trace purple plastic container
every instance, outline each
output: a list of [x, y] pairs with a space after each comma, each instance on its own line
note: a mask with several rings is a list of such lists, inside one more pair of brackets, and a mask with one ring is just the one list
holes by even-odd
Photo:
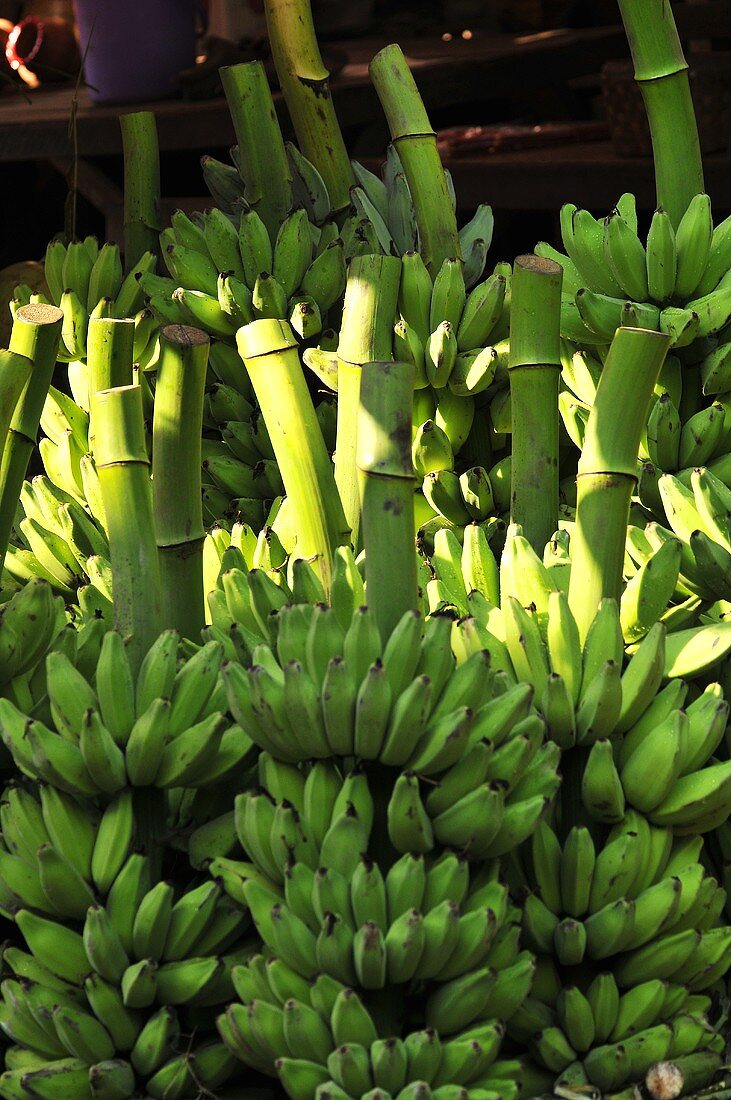
[[195, 12], [197, 0], [73, 0], [82, 55], [85, 55], [84, 71], [90, 97], [95, 103], [136, 102], [170, 97], [178, 92], [177, 74], [194, 64], [196, 52]]

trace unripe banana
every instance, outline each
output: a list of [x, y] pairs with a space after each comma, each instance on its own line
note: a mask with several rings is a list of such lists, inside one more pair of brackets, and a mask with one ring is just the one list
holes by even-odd
[[675, 286], [675, 295], [681, 299], [689, 299], [700, 282], [707, 265], [710, 254], [713, 229], [710, 197], [702, 193], [694, 196], [680, 221], [676, 234], [677, 258], [677, 272]]
[[401, 254], [415, 250], [418, 246], [418, 230], [413, 202], [407, 179], [403, 172], [398, 172], [394, 177], [392, 186], [388, 190], [388, 227], [393, 237], [397, 252]]
[[457, 357], [457, 343], [453, 328], [449, 321], [445, 320], [437, 324], [429, 338], [426, 348], [425, 364], [427, 377], [431, 385], [436, 389], [441, 389], [447, 385]]
[[239, 248], [239, 235], [233, 223], [222, 210], [214, 207], [203, 215], [203, 233], [206, 251], [218, 272], [231, 272], [238, 280], [245, 281], [245, 273]]
[[274, 276], [266, 273], [262, 273], [256, 278], [252, 291], [252, 306], [256, 318], [285, 318], [287, 314], [287, 298], [284, 289]]
[[87, 310], [91, 313], [102, 299], [106, 298], [114, 300], [120, 291], [123, 279], [123, 271], [119, 247], [115, 244], [106, 243], [100, 250], [91, 270], [89, 280], [86, 304]]
[[305, 272], [302, 278], [299, 289], [302, 294], [315, 300], [323, 317], [342, 295], [345, 289], [346, 277], [345, 254], [342, 240], [338, 237], [314, 259]]
[[302, 208], [291, 213], [280, 227], [273, 253], [273, 274], [283, 287], [287, 297], [291, 297], [300, 285], [312, 259], [312, 240], [306, 213]]
[[232, 213], [236, 207], [245, 197], [244, 185], [238, 170], [233, 166], [206, 155], [201, 158], [201, 166], [206, 186], [217, 205], [228, 213]]
[[671, 337], [671, 347], [679, 349], [686, 347], [694, 341], [700, 326], [700, 316], [690, 309], [667, 306], [660, 312], [659, 323], [653, 322], [651, 327], [657, 328]]
[[475, 287], [466, 299], [456, 330], [459, 351], [465, 351], [483, 347], [493, 331], [501, 315], [505, 299], [507, 284], [504, 274], [496, 273]]
[[326, 185], [317, 169], [308, 159], [303, 156], [294, 144], [287, 142], [286, 146], [287, 156], [292, 175], [293, 196], [296, 203], [301, 203], [307, 210], [313, 222], [318, 225], [322, 224], [331, 212], [331, 204]]
[[188, 249], [181, 245], [170, 245], [165, 249], [164, 258], [172, 277], [178, 285], [191, 290], [196, 290], [215, 297], [217, 292], [218, 271], [212, 261], [193, 249]]
[[586, 326], [607, 341], [611, 341], [617, 328], [623, 324], [626, 301], [597, 293], [588, 288], [582, 288], [577, 292], [575, 300], [580, 315]]
[[453, 465], [453, 454], [452, 447], [447, 433], [430, 418], [418, 428], [412, 446], [412, 458], [416, 475], [422, 478], [434, 471], [451, 469]]
[[675, 292], [677, 264], [676, 238], [671, 219], [667, 212], [660, 207], [654, 212], [647, 240], [646, 256], [648, 289], [650, 297], [656, 302], [665, 303]]
[[625, 808], [625, 795], [613, 756], [612, 745], [609, 740], [598, 740], [593, 744], [586, 763], [582, 780], [581, 794], [584, 807], [592, 819], [607, 824], [611, 824], [623, 820]]
[[646, 302], [649, 296], [645, 250], [636, 233], [616, 211], [604, 222], [604, 242], [605, 258], [614, 277], [629, 298], [638, 302]]
[[411, 251], [404, 254], [402, 258], [401, 279], [399, 290], [399, 310], [402, 317], [424, 346], [427, 342], [431, 329], [429, 321], [430, 313], [430, 305], [433, 287], [431, 278], [419, 253]]
[[457, 259], [446, 259], [435, 277], [431, 298], [430, 307], [429, 326], [432, 332], [446, 320], [456, 334], [466, 301], [464, 278], [461, 261]]
[[727, 218], [715, 227], [711, 241], [711, 245], [709, 257], [705, 272], [694, 292], [699, 295], [706, 295], [716, 288], [718, 284], [728, 271], [731, 264], [731, 218]]
[[621, 295], [623, 291], [606, 262], [604, 255], [604, 237], [602, 225], [594, 219], [588, 211], [578, 209], [572, 204], [565, 204], [560, 210], [560, 221], [563, 244], [569, 257], [578, 270], [582, 278], [582, 285], [601, 293], [616, 297]]
[[271, 273], [273, 265], [273, 258], [272, 247], [268, 232], [262, 220], [254, 209], [243, 212], [239, 225], [239, 249], [245, 277], [244, 281], [252, 292], [258, 275], [265, 273]]

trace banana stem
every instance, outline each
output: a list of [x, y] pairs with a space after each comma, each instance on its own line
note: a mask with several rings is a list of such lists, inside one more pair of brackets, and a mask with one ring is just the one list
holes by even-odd
[[393, 357], [393, 324], [396, 317], [401, 263], [398, 258], [379, 255], [365, 255], [352, 258], [348, 273], [338, 351], [337, 441], [335, 455], [335, 479], [356, 552], [360, 547], [360, 490], [356, 462], [357, 434], [360, 399], [361, 372], [364, 364], [375, 361], [390, 361]]
[[7, 441], [11, 421], [22, 392], [29, 380], [33, 367], [32, 361], [23, 355], [2, 348], [0, 352], [0, 466]]
[[657, 204], [667, 210], [676, 229], [692, 198], [704, 190], [703, 170], [697, 125], [689, 84], [688, 69], [669, 0], [619, 0], [619, 6], [633, 58], [636, 80], [642, 93], [651, 133], [656, 180]]
[[444, 171], [433, 130], [413, 77], [399, 46], [392, 44], [381, 50], [370, 63], [370, 76], [386, 116], [393, 142], [398, 153], [410, 190], [415, 212], [422, 256], [432, 276], [436, 275], [445, 259], [461, 257], [458, 230]]
[[96, 395], [98, 391], [133, 384], [133, 350], [135, 326], [133, 319], [91, 318], [89, 322], [87, 341], [87, 363], [89, 387], [89, 449], [94, 454], [94, 437], [96, 417]]
[[219, 73], [233, 123], [240, 154], [238, 161], [244, 182], [246, 200], [263, 220], [273, 241], [292, 204], [291, 174], [282, 135], [267, 78], [261, 62], [249, 62], [221, 68]]
[[270, 45], [279, 80], [302, 154], [317, 168], [327, 187], [332, 208], [336, 213], [348, 207], [350, 200], [349, 192], [355, 181], [347, 152], [330, 93], [329, 74], [323, 63], [314, 28], [310, 0], [264, 0]]
[[239, 353], [244, 362], [265, 421], [285, 488], [293, 510], [297, 532], [297, 555], [304, 558], [316, 558], [326, 591], [329, 591], [333, 554], [337, 546], [347, 543], [350, 533], [335, 482], [333, 469], [299, 359], [298, 344], [287, 321], [261, 318], [239, 329], [237, 339]]
[[627, 524], [631, 497], [637, 480], [636, 473], [637, 455], [652, 393], [670, 342], [670, 336], [650, 330], [618, 328], [604, 365], [586, 430], [583, 449], [578, 465], [576, 522], [571, 541], [571, 575], [569, 589], [569, 602], [583, 640], [603, 597], [620, 600]]
[[30, 458], [34, 448], [41, 415], [51, 381], [60, 341], [63, 312], [55, 306], [43, 304], [30, 304], [18, 310], [13, 324], [10, 341], [10, 352], [31, 361], [32, 367], [12, 413], [0, 466], [0, 574], [3, 565], [18, 505], [18, 501]]
[[417, 606], [417, 565], [414, 532], [413, 494], [415, 481], [411, 451], [411, 429], [413, 394], [413, 366], [403, 362], [372, 362], [362, 367], [359, 410], [357, 463], [361, 478], [361, 505], [363, 533], [366, 553], [366, 592], [368, 603], [374, 613], [384, 643], [404, 613]]
[[198, 641], [205, 623], [203, 577], [203, 552], [204, 534], [201, 487], [201, 445], [204, 393], [210, 341], [206, 334], [197, 329], [179, 325], [171, 325], [162, 330], [153, 419], [153, 505], [162, 589], [163, 629], [176, 628], [183, 637]]
[[558, 396], [560, 372], [560, 329], [562, 268], [554, 261], [533, 255], [517, 256], [513, 271], [510, 323], [510, 351], [508, 361], [512, 416], [511, 521], [522, 525], [523, 533], [540, 557], [558, 525], [558, 467], [559, 435]]
[[120, 115], [124, 160], [124, 259], [127, 272], [134, 267], [146, 251], [159, 255], [159, 233], [160, 173], [158, 140], [155, 115], [148, 111]]
[[97, 438], [96, 461], [106, 520], [113, 577], [114, 626], [126, 637], [130, 636], [129, 657], [133, 672], [137, 672], [145, 654], [162, 629], [162, 611], [160, 573], [152, 510], [152, 491], [143, 416], [141, 390], [139, 386], [123, 386], [99, 392], [96, 396]]

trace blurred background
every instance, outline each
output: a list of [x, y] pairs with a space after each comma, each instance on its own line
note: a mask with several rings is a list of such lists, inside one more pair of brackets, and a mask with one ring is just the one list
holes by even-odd
[[[503, 248], [507, 258], [557, 234], [556, 212], [565, 200], [605, 213], [623, 190], [633, 189], [647, 212], [655, 205], [649, 139], [615, 0], [317, 0], [313, 0], [313, 12], [338, 114], [352, 153], [377, 169], [388, 135], [367, 77], [367, 62], [385, 43], [398, 40], [412, 65], [464, 209], [491, 202], [496, 214], [495, 259]], [[121, 232], [121, 147], [118, 114], [145, 107], [156, 112], [162, 152], [162, 190], [167, 210], [205, 206], [199, 156], [206, 152], [225, 160], [234, 135], [217, 75], [219, 65], [255, 58], [263, 60], [276, 84], [269, 60], [262, 0], [125, 0], [114, 5], [93, 0], [0, 0], [0, 150], [3, 223], [0, 235], [0, 266], [41, 256], [50, 237], [64, 229], [118, 239]], [[706, 157], [707, 187], [720, 218], [731, 203], [727, 184], [731, 130], [731, 4], [715, 0], [679, 0], [673, 6], [687, 53]]]

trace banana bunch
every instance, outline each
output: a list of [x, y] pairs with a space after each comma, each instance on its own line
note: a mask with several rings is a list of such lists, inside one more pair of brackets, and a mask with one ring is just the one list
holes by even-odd
[[[237, 521], [229, 532], [220, 527], [211, 529], [204, 545], [204, 582], [211, 625], [207, 634], [223, 643], [227, 660], [243, 660], [246, 665], [267, 659], [267, 647], [276, 651], [279, 628], [283, 621], [278, 614], [287, 605], [315, 605], [327, 601], [316, 560], [296, 557], [296, 534], [286, 498], [273, 508], [267, 525], [257, 534], [247, 525]], [[334, 554], [331, 583], [332, 610], [340, 622], [349, 623], [355, 609], [365, 602], [365, 589], [358, 563], [350, 546], [340, 546]], [[232, 647], [232, 638], [237, 638], [244, 648], [245, 660]], [[254, 656], [254, 649], [263, 642], [265, 647]]]
[[[354, 255], [381, 253], [399, 255], [419, 249], [418, 232], [412, 197], [396, 147], [390, 143], [380, 178], [356, 161], [350, 162], [356, 182], [350, 193], [350, 206], [339, 234], [348, 262]], [[317, 169], [292, 143], [285, 143], [291, 178], [293, 209], [302, 208], [307, 216], [314, 247], [322, 251], [337, 235], [330, 196], [325, 183]], [[236, 145], [230, 151], [232, 164], [228, 165], [208, 156], [201, 158], [204, 180], [217, 207], [236, 221], [248, 208], [244, 183], [238, 169], [240, 150]], [[489, 206], [481, 205], [471, 220], [459, 232], [460, 246], [468, 288], [474, 285], [482, 275], [494, 228], [492, 211]], [[444, 170], [453, 206], [456, 210], [456, 198], [450, 173]], [[194, 216], [194, 223], [201, 229], [200, 219]]]
[[[538, 700], [544, 690], [563, 693], [551, 676], [561, 670], [561, 660], [556, 654], [563, 621], [569, 621], [572, 637], [576, 629], [566, 605], [570, 574], [570, 522], [555, 534], [540, 560], [516, 525], [509, 528], [499, 560], [493, 547], [501, 533], [501, 522], [472, 523], [462, 530], [442, 529], [434, 533], [433, 546], [421, 568], [426, 604], [430, 613], [444, 613], [473, 622], [455, 628], [461, 635], [476, 631], [491, 654], [494, 667], [502, 669], [516, 684], [524, 678], [535, 684]], [[608, 633], [608, 652], [621, 666], [624, 641], [628, 657], [634, 655], [640, 642], [652, 635], [657, 648], [657, 659], [664, 676], [701, 679], [720, 665], [731, 651], [731, 629], [727, 621], [728, 604], [704, 589], [705, 600], [697, 592], [695, 562], [683, 537], [652, 522], [643, 529], [631, 523], [628, 527], [624, 568], [625, 583], [618, 609], [605, 603], [602, 615]], [[570, 659], [576, 666], [568, 679], [575, 685], [583, 682], [579, 648]], [[556, 624], [553, 648], [547, 627], [550, 607]], [[521, 657], [523, 634], [532, 641]], [[660, 646], [657, 623], [667, 632]], [[569, 745], [574, 735], [567, 733]]]
[[458, 526], [491, 515], [495, 506], [485, 467], [503, 444], [492, 424], [484, 424], [493, 395], [506, 384], [506, 375], [510, 265], [498, 264], [494, 273], [467, 293], [463, 265], [459, 260], [446, 260], [433, 282], [418, 252], [403, 256], [398, 319], [395, 328], [394, 357], [414, 364], [416, 389], [413, 414], [413, 457], [416, 476], [423, 479], [422, 492], [432, 515], [438, 515]]
[[[111, 571], [102, 497], [93, 457], [89, 452], [88, 372], [86, 362], [69, 362], [68, 373], [72, 396], [51, 385], [45, 400], [40, 420], [41, 432], [39, 451], [45, 473], [23, 483], [13, 535], [5, 560], [5, 571], [22, 585], [32, 578], [44, 579], [69, 603], [79, 603], [83, 617], [103, 616], [111, 625], [112, 597]], [[151, 403], [152, 396], [141, 374], [142, 383]]]
[[[351, 190], [350, 211], [341, 233], [348, 259], [360, 253], [406, 256], [421, 249], [411, 193], [396, 147], [390, 143], [380, 178], [355, 161], [351, 162], [356, 184]], [[493, 234], [494, 222], [492, 211], [488, 205], [480, 204], [471, 220], [459, 230], [459, 240], [466, 288], [472, 288], [482, 276]], [[444, 170], [453, 207], [456, 211], [456, 198], [450, 172]]]
[[[157, 261], [153, 253], [145, 253], [134, 268], [124, 275], [118, 246], [109, 242], [100, 246], [96, 238], [90, 236], [81, 241], [73, 241], [67, 246], [55, 239], [47, 246], [44, 269], [51, 302], [63, 309], [64, 315], [59, 360], [69, 363], [85, 359], [89, 318], [93, 316], [135, 317], [137, 328], [144, 305], [144, 293], [140, 284], [142, 274], [154, 272]], [[27, 286], [18, 286], [11, 310], [32, 301], [46, 301], [42, 295], [33, 295]], [[145, 341], [139, 355], [152, 353], [157, 337], [148, 324]]]
[[706, 994], [727, 971], [731, 960], [731, 928], [720, 924], [727, 895], [701, 863], [702, 837], [665, 825], [654, 825], [644, 814], [631, 809], [610, 828], [600, 846], [595, 824], [564, 826], [561, 836], [545, 821], [539, 827], [528, 850], [513, 856], [509, 874], [512, 889], [522, 896], [524, 943], [538, 954], [538, 974], [531, 993], [507, 1026], [517, 1042], [529, 1043], [533, 1057], [569, 1085], [593, 1085], [608, 1092], [642, 1079], [655, 1061], [683, 1061], [705, 1054], [706, 1078], [718, 1066], [725, 1042], [708, 1021], [712, 999]]
[[656, 524], [650, 524], [645, 530], [646, 537], [652, 545], [671, 542], [678, 547], [681, 589], [679, 595], [699, 597], [707, 602], [728, 601], [731, 597], [731, 544], [728, 521], [731, 490], [713, 473], [711, 468], [699, 467], [691, 470], [689, 480], [666, 473], [658, 479], [657, 488], [669, 529]]
[[[656, 386], [639, 452], [639, 499], [645, 509], [662, 522], [664, 514], [656, 483], [663, 473], [672, 473], [688, 484], [693, 468], [708, 465], [726, 483], [731, 477], [727, 456], [731, 442], [731, 405], [726, 385], [731, 385], [731, 380], [704, 381], [704, 369], [698, 362], [683, 363], [677, 353], [667, 357]], [[577, 350], [566, 341], [562, 341], [562, 390], [558, 399], [565, 435], [580, 450], [602, 368], [602, 359], [596, 348], [581, 348]], [[726, 355], [731, 366], [731, 343], [708, 354], [718, 364]]]
[[649, 417], [640, 455], [660, 473], [686, 471], [724, 456], [728, 449], [731, 417], [726, 413], [731, 382], [731, 224], [730, 218], [713, 228], [709, 196], [701, 193], [692, 200], [676, 231], [662, 208], [654, 213], [645, 246], [638, 236], [634, 196], [625, 193], [610, 216], [599, 222], [588, 212], [567, 203], [561, 210], [561, 230], [566, 256], [542, 242], [536, 246], [537, 254], [555, 259], [564, 269], [561, 334], [569, 345], [565, 350], [561, 412], [567, 434], [579, 448], [607, 347], [620, 324], [666, 331], [672, 338], [672, 350], [663, 369]]
[[[467, 293], [464, 262], [447, 258], [433, 281], [419, 253], [411, 250], [402, 256], [401, 278], [393, 347], [394, 358], [413, 364], [415, 384], [412, 418], [412, 452], [415, 474], [422, 484], [415, 496], [416, 524], [429, 537], [438, 526], [462, 527], [472, 520], [485, 521], [504, 503], [502, 492], [496, 500], [487, 470], [505, 451], [506, 434], [511, 431], [509, 411], [495, 424], [490, 416], [506, 394], [511, 270], [509, 264], [497, 264], [494, 273]], [[303, 351], [303, 360], [321, 383], [337, 392], [338, 358], [336, 350], [322, 342]]]
[[[366, 1100], [387, 1100], [391, 1097], [406, 1100], [476, 1100], [496, 1096], [508, 1098], [536, 1095], [551, 1085], [550, 1075], [519, 1059], [497, 1058], [504, 1027], [496, 1019], [486, 1019], [466, 1030], [440, 1035], [434, 1027], [410, 1031], [403, 1038], [385, 1037], [383, 1008], [368, 1007], [368, 997], [322, 972], [309, 984], [276, 956], [253, 955], [245, 966], [235, 967], [232, 977], [242, 1003], [232, 1004], [217, 1023], [226, 1045], [243, 1061], [271, 1074], [273, 1065], [288, 1095], [295, 1100]], [[490, 999], [500, 1001], [497, 987], [507, 980], [510, 967], [499, 971]]]
[[600, 346], [610, 342], [617, 327], [629, 324], [667, 332], [681, 356], [696, 340], [714, 336], [728, 325], [731, 315], [731, 221], [727, 219], [714, 228], [710, 200], [706, 193], [694, 196], [675, 231], [666, 210], [655, 210], [645, 244], [639, 238], [635, 197], [626, 192], [608, 217], [600, 221], [572, 204], [565, 204], [561, 211], [561, 233], [566, 256], [542, 242], [537, 247], [538, 254], [553, 257], [564, 268], [564, 300], [562, 314], [562, 336], [578, 344]]
[[132, 1097], [142, 1089], [148, 1097], [196, 1097], [201, 1087], [214, 1090], [234, 1074], [237, 1063], [211, 1031], [206, 1018], [234, 995], [230, 972], [254, 950], [244, 913], [227, 899], [221, 887], [208, 879], [176, 886], [160, 876], [160, 843], [169, 827], [175, 829], [175, 814], [166, 822], [164, 808], [161, 835], [145, 834], [143, 809], [129, 789], [115, 796], [104, 809], [49, 783], [35, 793], [20, 784], [6, 789], [0, 805], [3, 845], [0, 855], [3, 912], [13, 917], [27, 949], [11, 946], [3, 953], [7, 976], [1, 985], [0, 1026], [10, 1042], [0, 1083], [2, 1097]]
[[69, 603], [78, 603], [84, 619], [100, 615], [111, 624], [112, 617], [112, 587], [108, 540], [104, 528], [88, 510], [88, 502], [70, 494], [45, 475], [36, 475], [31, 482], [24, 482], [20, 499], [23, 516], [15, 527], [15, 542], [8, 549], [5, 566], [8, 573], [21, 583], [32, 577], [44, 580]]
[[161, 233], [161, 249], [168, 276], [162, 277], [151, 272], [142, 274], [139, 285], [148, 307], [162, 323], [194, 324], [216, 338], [232, 343], [237, 329], [255, 319], [269, 317], [287, 319], [301, 340], [308, 343], [326, 328], [328, 313], [341, 298], [345, 287], [345, 250], [335, 220], [327, 220], [321, 227], [312, 221], [304, 205], [297, 204], [282, 222], [274, 240], [256, 211], [242, 202], [233, 215], [216, 206], [202, 214], [173, 213], [170, 226]]
[[[518, 912], [509, 902], [506, 888], [497, 877], [497, 863], [472, 866], [460, 851], [426, 856], [423, 843], [403, 851], [387, 870], [366, 855], [376, 811], [367, 776], [361, 769], [345, 773], [329, 760], [314, 761], [306, 770], [280, 761], [264, 751], [259, 758], [260, 785], [237, 797], [233, 814], [237, 835], [251, 862], [214, 858], [208, 870], [222, 880], [234, 899], [247, 905], [267, 951], [234, 970], [232, 977], [242, 1004], [232, 1005], [217, 1023], [224, 1043], [244, 1062], [281, 1080], [290, 1097], [310, 1097], [330, 1079], [349, 1096], [361, 1096], [375, 1086], [398, 1096], [409, 1082], [426, 1081], [437, 1087], [457, 1084], [489, 1089], [503, 1074], [495, 1063], [507, 1019], [528, 993], [533, 979], [533, 958], [518, 945]], [[430, 1031], [399, 1040], [408, 990], [424, 988], [426, 1003], [420, 1023]], [[408, 1065], [407, 1050], [431, 1032], [432, 1056], [428, 1064]], [[388, 1001], [378, 1000], [378, 991], [388, 988]], [[389, 838], [393, 845], [392, 814], [389, 807]], [[353, 1017], [346, 1038], [344, 1018]]]
[[[433, 617], [424, 625], [418, 611], [406, 614], [383, 647], [369, 609], [357, 606], [346, 629], [326, 604], [282, 606], [275, 647], [258, 649], [249, 670], [231, 662], [223, 670], [231, 713], [259, 747], [286, 762], [349, 756], [402, 769], [388, 798], [388, 834], [396, 851], [432, 851], [437, 843], [456, 846], [481, 859], [495, 858], [531, 834], [557, 789], [558, 745], [544, 741], [544, 722], [530, 712], [531, 690], [524, 685], [507, 692], [505, 678], [491, 673], [489, 656], [483, 648], [462, 649], [463, 662], [455, 667], [449, 618]], [[488, 738], [492, 746], [486, 754], [481, 743]], [[419, 780], [431, 776], [428, 789]]]
[[266, 426], [258, 408], [242, 362], [235, 348], [220, 340], [211, 343], [209, 362], [211, 379], [205, 397], [202, 477], [204, 510], [210, 522], [219, 522], [224, 516], [240, 514], [245, 522], [258, 530], [263, 526], [272, 502], [282, 494], [283, 486]]
[[66, 621], [63, 601], [54, 596], [50, 584], [43, 579], [33, 578], [26, 583], [0, 606], [0, 685], [5, 693], [15, 680], [33, 673], [51, 647]]
[[248, 736], [227, 718], [226, 690], [219, 676], [224, 654], [222, 643], [212, 639], [179, 666], [179, 638], [173, 630], [163, 633], [148, 651], [137, 677], [132, 676], [121, 634], [109, 630], [101, 641], [95, 667], [84, 675], [62, 649], [55, 649], [47, 656], [45, 670], [50, 723], [26, 713], [9, 698], [0, 699], [0, 734], [20, 773], [77, 797], [122, 800], [132, 797], [130, 788], [156, 787], [161, 790], [192, 789], [219, 783], [241, 768], [252, 747]]
[[[491, 275], [468, 292], [465, 262], [447, 259], [433, 281], [417, 251], [403, 254], [397, 319], [394, 330], [394, 358], [412, 363], [416, 377], [412, 419], [412, 454], [416, 476], [423, 483], [415, 498], [417, 528], [426, 527], [427, 535], [440, 526], [462, 527], [474, 520], [481, 522], [494, 515], [497, 506], [487, 469], [505, 447], [505, 431], [497, 432], [488, 408], [507, 385], [507, 365], [511, 266], [499, 263]], [[334, 353], [309, 348], [304, 361], [316, 370], [323, 381], [333, 372]]]
[[[246, 860], [227, 852], [210, 860], [209, 873], [251, 913], [265, 952], [233, 973], [242, 1005], [232, 1006], [218, 1024], [223, 1042], [247, 1064], [279, 1078], [291, 1097], [312, 1097], [320, 1086], [360, 1097], [375, 1088], [395, 1096], [416, 1089], [472, 1086], [476, 1097], [504, 1079], [508, 1095], [517, 1095], [518, 1084], [495, 1064], [506, 1020], [526, 996], [533, 980], [533, 959], [518, 946], [519, 915], [499, 877], [499, 857], [529, 838], [556, 795], [558, 746], [544, 742], [545, 723], [530, 711], [530, 688], [510, 689], [482, 649], [455, 662], [450, 618], [407, 612], [384, 645], [371, 612], [362, 602], [362, 591], [335, 568], [333, 602], [288, 603], [283, 592], [279, 609], [264, 620], [270, 640], [252, 650], [250, 668], [232, 659], [222, 669], [231, 713], [259, 746], [258, 783], [235, 798], [232, 824]], [[424, 1009], [413, 1025], [440, 1034], [439, 1058], [420, 1071], [403, 1057], [413, 1039], [399, 1040], [411, 991], [423, 990]], [[238, 599], [248, 617], [236, 616], [240, 630], [263, 625], [253, 580], [262, 570], [231, 569], [220, 575], [229, 610]], [[346, 1040], [331, 1001], [337, 995], [363, 1019], [378, 1019], [378, 1031], [357, 1030]], [[344, 1042], [363, 1049], [344, 1052]]]
[[[13, 579], [22, 583], [34, 576], [45, 579], [70, 602], [78, 602], [84, 616], [102, 615], [111, 626], [112, 583], [103, 504], [93, 457], [89, 452], [89, 411], [88, 372], [85, 362], [68, 364], [72, 397], [51, 386], [41, 416], [42, 436], [38, 447], [46, 474], [24, 484], [20, 500], [22, 512], [6, 560], [6, 570]], [[264, 523], [283, 487], [265, 424], [256, 407], [246, 373], [235, 349], [215, 340], [210, 350], [210, 380], [206, 396], [202, 476], [204, 515], [210, 524], [237, 513], [258, 530]], [[149, 418], [152, 414], [154, 394], [148, 380], [155, 378], [154, 371], [136, 370], [136, 380], [142, 387]]]

